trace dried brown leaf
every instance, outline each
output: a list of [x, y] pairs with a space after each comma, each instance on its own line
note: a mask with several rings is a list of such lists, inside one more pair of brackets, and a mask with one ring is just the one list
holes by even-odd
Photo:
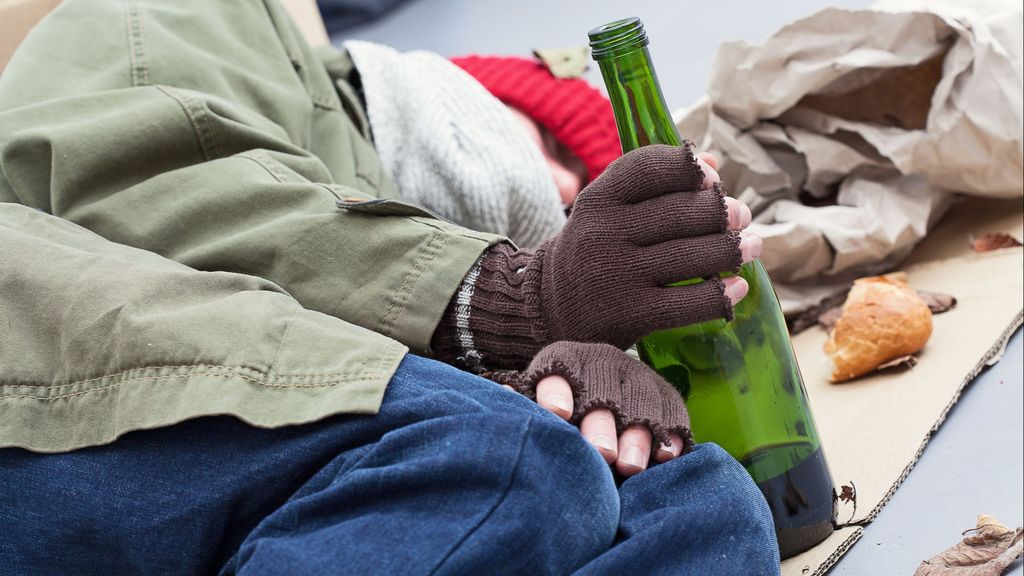
[[[826, 298], [819, 303], [789, 320], [789, 329], [791, 334], [795, 335], [814, 325], [819, 325], [830, 333], [841, 314], [842, 306], [850, 290], [847, 288]], [[918, 290], [918, 294], [929, 307], [933, 314], [943, 313], [955, 307], [957, 303], [956, 297], [948, 294]], [[906, 276], [902, 273], [894, 273], [885, 276], [906, 282]]]
[[548, 49], [537, 49], [533, 51], [534, 56], [541, 60], [555, 78], [580, 78], [587, 69], [589, 64], [589, 48], [585, 46]]
[[913, 576], [998, 576], [1024, 552], [1024, 544], [1021, 527], [1015, 530], [1007, 528], [989, 515], [981, 514], [978, 519], [977, 528], [973, 530], [974, 534], [964, 537], [962, 541], [920, 564]]
[[1022, 246], [1022, 243], [1012, 236], [1004, 233], [984, 233], [970, 239], [972, 247], [976, 252], [986, 252], [1011, 247]]
[[831, 332], [842, 315], [842, 306], [837, 306], [823, 311], [817, 316], [817, 321], [826, 331]]
[[810, 327], [820, 323], [819, 317], [834, 308], [840, 308], [846, 299], [849, 292], [849, 286], [827, 297], [816, 305], [808, 309], [789, 321], [789, 329], [791, 334], [795, 335], [805, 330]]
[[917, 290], [918, 294], [929, 307], [933, 314], [943, 313], [956, 306], [957, 301], [954, 296], [947, 294]]
[[854, 501], [856, 497], [855, 490], [852, 485], [845, 485], [841, 486], [841, 492], [839, 496], [839, 500], [843, 502], [850, 502]]
[[857, 507], [857, 491], [854, 482], [851, 480], [848, 485], [842, 485], [838, 495], [833, 487], [832, 496], [833, 506], [836, 506], [838, 501], [845, 503], [852, 503], [852, 510], [846, 523], [838, 525], [838, 527], [843, 527], [850, 524], [856, 515]]
[[800, 313], [794, 317], [787, 319], [788, 328], [791, 335], [796, 335], [813, 326], [817, 325], [817, 318], [819, 311], [817, 306]]

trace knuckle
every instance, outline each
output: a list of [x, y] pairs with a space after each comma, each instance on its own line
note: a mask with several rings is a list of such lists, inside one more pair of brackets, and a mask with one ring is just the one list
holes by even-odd
[[586, 417], [594, 425], [602, 427], [614, 426], [616, 422], [614, 414], [608, 408], [593, 408], [587, 413]]

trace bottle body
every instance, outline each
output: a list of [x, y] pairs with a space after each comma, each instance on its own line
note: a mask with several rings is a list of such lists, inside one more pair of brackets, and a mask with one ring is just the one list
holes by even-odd
[[[695, 442], [716, 442], [742, 463], [764, 493], [773, 515], [782, 558], [788, 557], [807, 549], [827, 537], [834, 528], [836, 497], [782, 312], [763, 265], [756, 260], [741, 267], [740, 274], [750, 286], [747, 296], [735, 307], [733, 322], [719, 320], [652, 333], [636, 344], [640, 357], [680, 391], [687, 403]], [[599, 63], [613, 107], [624, 153], [647, 144], [681, 145], [654, 73], [641, 23], [634, 18], [595, 28], [590, 34], [594, 57]]]
[[824, 457], [799, 370], [778, 301], [759, 260], [744, 265], [740, 272], [750, 286], [747, 296], [735, 306], [733, 322], [720, 320], [653, 333], [636, 343], [640, 357], [680, 391], [688, 406], [694, 441], [717, 443], [743, 464], [765, 496], [773, 515], [782, 558], [804, 551], [832, 533], [836, 505], [831, 476]]

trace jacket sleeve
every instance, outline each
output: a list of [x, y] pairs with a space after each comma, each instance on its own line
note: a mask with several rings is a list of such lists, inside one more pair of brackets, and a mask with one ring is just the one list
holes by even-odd
[[0, 274], [0, 448], [15, 446], [43, 452], [65, 451], [110, 442], [127, 432], [164, 426], [201, 416], [230, 415], [263, 428], [311, 422], [338, 413], [376, 413], [387, 385], [403, 357], [406, 349], [394, 340], [300, 306], [278, 287], [264, 279], [226, 272], [200, 272], [146, 251], [112, 243], [70, 222], [17, 204], [0, 203], [0, 245], [5, 249]]
[[306, 308], [320, 311], [396, 339], [420, 353], [428, 351], [430, 337], [454, 291], [483, 250], [501, 238], [463, 229], [393, 200], [396, 193], [369, 144], [345, 112], [334, 84], [275, 2], [67, 0], [29, 35], [0, 80], [0, 201], [16, 202], [71, 220], [110, 240], [151, 251], [199, 270], [239, 272], [264, 278], [282, 287]]

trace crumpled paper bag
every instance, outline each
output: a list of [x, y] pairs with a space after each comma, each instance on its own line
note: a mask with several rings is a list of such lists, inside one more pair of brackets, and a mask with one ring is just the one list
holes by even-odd
[[1024, 38], [1024, 15], [1018, 3], [990, 1], [963, 3], [889, 0], [866, 10], [827, 9], [782, 28], [761, 45], [733, 42], [723, 44], [716, 53], [708, 97], [693, 107], [676, 113], [680, 133], [719, 156], [721, 175], [735, 195], [749, 204], [755, 215], [751, 229], [765, 239], [764, 260], [787, 313], [798, 312], [858, 276], [882, 273], [899, 263], [961, 194], [1001, 198], [1021, 197], [1024, 191], [1022, 42]]

